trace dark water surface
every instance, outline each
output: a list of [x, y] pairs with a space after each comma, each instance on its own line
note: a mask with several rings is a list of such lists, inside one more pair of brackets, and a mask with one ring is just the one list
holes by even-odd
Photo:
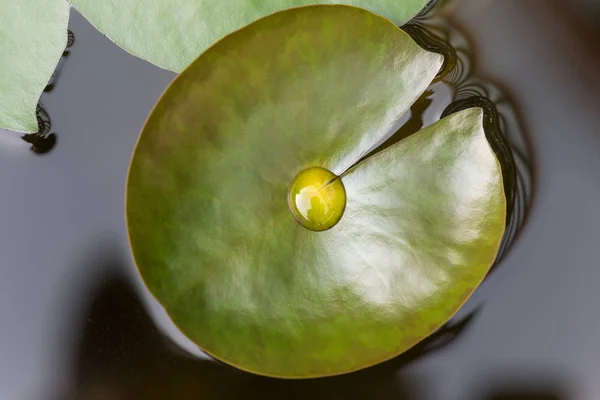
[[600, 399], [600, 212], [600, 2], [593, 0], [449, 0], [443, 10], [425, 23], [455, 45], [465, 62], [448, 80], [464, 78], [462, 93], [444, 82], [437, 83], [405, 119], [405, 135], [440, 117], [451, 100], [484, 92], [497, 103], [518, 173], [518, 186], [515, 194], [516, 240], [498, 266], [453, 321], [433, 339], [391, 362], [348, 376], [301, 382], [290, 382], [257, 377], [202, 359], [189, 357], [180, 347], [190, 349], [190, 343], [171, 329], [163, 313], [140, 287], [128, 249], [123, 213], [124, 185], [129, 158], [139, 131], [151, 107], [174, 75], [133, 57], [116, 47], [74, 11], [70, 27], [77, 40], [62, 64], [61, 75], [43, 101], [58, 141], [46, 155], [35, 155], [18, 134], [0, 131], [0, 400], [193, 399], [261, 398], [394, 399], [471, 400]]

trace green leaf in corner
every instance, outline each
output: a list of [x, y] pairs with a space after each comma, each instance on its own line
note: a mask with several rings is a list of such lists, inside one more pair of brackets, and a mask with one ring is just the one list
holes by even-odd
[[160, 67], [177, 72], [181, 71], [201, 53], [222, 37], [258, 19], [274, 12], [290, 8], [316, 4], [341, 4], [362, 7], [388, 18], [398, 25], [404, 24], [418, 13], [426, 4], [428, 0], [160, 0], [156, 1], [140, 0], [69, 0], [77, 9], [104, 34], [127, 51]]
[[36, 106], [43, 91], [51, 77], [67, 45], [67, 32], [70, 6], [66, 0], [0, 0], [0, 128], [27, 133], [37, 132]]
[[127, 185], [126, 216], [133, 255], [144, 282], [183, 333], [211, 355], [241, 369], [270, 376], [301, 378], [333, 375], [357, 370], [399, 355], [435, 331], [455, 313], [482, 281], [496, 256], [504, 232], [506, 203], [501, 168], [484, 135], [482, 109], [471, 109], [453, 115], [353, 166], [374, 144], [379, 143], [391, 127], [429, 85], [443, 63], [440, 56], [424, 51], [390, 21], [361, 9], [342, 6], [314, 6], [279, 12], [264, 18], [222, 39], [198, 58], [168, 88], [144, 127], [131, 162]]

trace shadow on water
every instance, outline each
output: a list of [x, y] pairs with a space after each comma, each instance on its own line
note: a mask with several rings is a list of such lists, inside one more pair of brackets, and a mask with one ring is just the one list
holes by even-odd
[[52, 400], [100, 400], [167, 399], [182, 400], [202, 398], [209, 399], [237, 399], [241, 398], [274, 399], [381, 399], [400, 398], [405, 400], [420, 399], [419, 390], [422, 384], [404, 375], [403, 368], [420, 359], [446, 348], [457, 341], [462, 333], [470, 326], [478, 311], [472, 313], [459, 321], [449, 324], [416, 347], [395, 359], [368, 369], [343, 376], [306, 380], [284, 380], [267, 378], [245, 373], [219, 363], [192, 358], [176, 348], [169, 339], [161, 334], [147, 314], [131, 286], [124, 279], [116, 277], [104, 279], [93, 295], [87, 310], [83, 315], [73, 368], [72, 387]]
[[[429, 338], [406, 353], [388, 362], [351, 374], [328, 378], [304, 380], [286, 380], [267, 378], [246, 373], [220, 363], [193, 358], [180, 350], [156, 328], [133, 289], [125, 279], [113, 274], [112, 278], [102, 279], [81, 319], [80, 333], [72, 368], [71, 387], [50, 400], [189, 400], [201, 398], [209, 400], [248, 399], [354, 399], [385, 400], [389, 399], [420, 400], [424, 398], [424, 388], [427, 383], [422, 376], [408, 375], [408, 368], [413, 363], [444, 350], [456, 343], [476, 319], [479, 309], [459, 320], [448, 324]], [[499, 372], [492, 380], [486, 381], [484, 388], [474, 399], [483, 400], [571, 400], [555, 378], [543, 380], [531, 378], [523, 382], [524, 373], [513, 379]]]
[[563, 397], [550, 391], [524, 390], [526, 391], [503, 391], [496, 394], [492, 394], [483, 400], [569, 400], [565, 397]]
[[518, 376], [511, 374], [496, 378], [487, 382], [484, 389], [478, 399], [485, 400], [569, 400], [573, 399], [567, 384], [564, 380], [554, 374], [551, 376], [540, 376], [538, 372], [527, 373], [522, 371]]

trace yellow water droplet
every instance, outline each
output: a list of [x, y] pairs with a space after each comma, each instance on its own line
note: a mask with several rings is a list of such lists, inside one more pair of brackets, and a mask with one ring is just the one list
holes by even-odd
[[346, 192], [343, 184], [341, 178], [326, 169], [318, 167], [314, 167], [305, 170], [299, 173], [292, 182], [289, 189], [288, 198], [288, 202], [291, 212], [299, 223], [307, 229], [318, 232], [325, 231], [334, 227], [340, 220], [344, 212], [346, 204]]

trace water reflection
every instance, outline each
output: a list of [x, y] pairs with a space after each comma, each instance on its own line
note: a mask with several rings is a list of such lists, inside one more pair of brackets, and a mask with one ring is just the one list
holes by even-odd
[[31, 151], [37, 154], [45, 154], [52, 150], [56, 144], [57, 138], [56, 134], [50, 132], [52, 123], [49, 115], [45, 109], [38, 103], [36, 110], [36, 115], [38, 126], [38, 132], [30, 134], [26, 134], [21, 137], [26, 142], [31, 144]]
[[477, 68], [476, 50], [473, 41], [468, 32], [444, 11], [452, 4], [452, 0], [435, 0], [430, 2], [420, 15], [402, 27], [418, 43], [425, 49], [444, 55], [445, 60], [440, 72], [432, 85], [412, 107], [409, 120], [376, 151], [377, 152], [415, 133], [424, 127], [436, 121], [434, 118], [426, 119], [427, 111], [440, 91], [449, 89], [452, 93], [450, 102], [441, 114], [440, 118], [471, 107], [481, 107], [484, 111], [484, 126], [486, 135], [502, 166], [507, 204], [507, 222], [506, 231], [494, 268], [498, 265], [507, 254], [526, 221], [527, 214], [532, 204], [534, 179], [533, 155], [524, 123], [519, 107], [508, 89], [499, 82], [481, 73]]
[[[45, 108], [44, 108], [40, 99], [36, 109], [36, 114], [38, 125], [38, 132], [30, 134], [23, 135], [22, 139], [26, 142], [31, 144], [30, 150], [37, 154], [45, 154], [51, 151], [55, 146], [57, 142], [57, 135], [54, 133], [50, 133], [52, 125], [51, 119]], [[70, 54], [70, 50], [75, 43], [75, 37], [72, 31], [68, 30], [67, 46], [61, 58], [53, 75], [44, 90], [44, 94], [52, 92], [56, 86], [61, 75], [63, 66]]]

